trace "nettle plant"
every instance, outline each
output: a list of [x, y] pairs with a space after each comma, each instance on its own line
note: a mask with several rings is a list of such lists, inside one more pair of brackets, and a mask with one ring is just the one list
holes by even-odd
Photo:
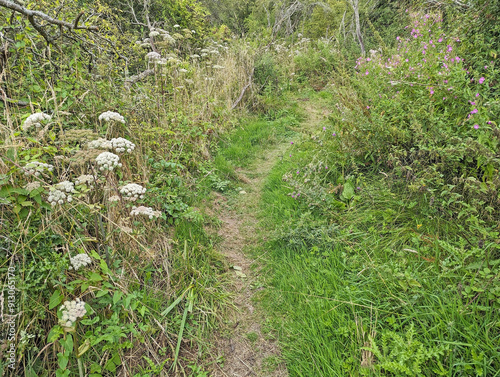
[[[76, 357], [80, 376], [84, 376], [84, 368], [80, 358], [88, 349], [102, 342], [110, 342], [106, 349], [114, 350], [105, 366], [107, 370], [113, 371], [120, 362], [118, 350], [124, 347], [111, 333], [106, 336], [119, 322], [121, 306], [114, 311], [117, 316], [103, 322], [98, 330], [87, 332], [79, 343], [77, 327], [80, 322], [88, 325], [95, 324], [99, 317], [92, 319], [85, 317], [95, 313], [91, 306], [94, 301], [98, 308], [108, 304], [106, 300], [114, 292], [112, 304], [123, 303], [121, 289], [110, 282], [113, 267], [119, 267], [115, 258], [117, 250], [124, 242], [123, 237], [130, 236], [129, 242], [134, 241], [134, 236], [146, 223], [165, 217], [161, 212], [140, 204], [147, 191], [143, 185], [125, 180], [133, 175], [136, 161], [133, 157], [136, 147], [134, 143], [122, 137], [102, 138], [90, 130], [55, 130], [56, 116], [43, 113], [35, 113], [28, 116], [22, 124], [22, 130], [14, 135], [16, 144], [25, 146], [17, 150], [11, 147], [2, 161], [4, 166], [9, 168], [8, 174], [0, 176], [0, 196], [4, 205], [2, 215], [12, 226], [12, 235], [16, 234], [15, 229], [21, 226], [19, 237], [28, 239], [30, 234], [45, 234], [46, 238], [56, 238], [58, 242], [57, 268], [63, 272], [62, 276], [52, 276], [48, 288], [47, 283], [49, 276], [37, 276], [46, 271], [40, 265], [43, 250], [29, 241], [20, 241], [23, 245], [19, 251], [31, 274], [45, 282], [38, 288], [43, 299], [47, 291], [53, 291], [48, 304], [49, 313], [42, 315], [50, 318], [53, 310], [63, 302], [56, 313], [57, 322], [50, 331], [47, 340], [54, 344], [57, 355], [57, 376], [70, 376], [70, 357]], [[126, 120], [116, 112], [107, 111], [99, 116], [99, 120], [106, 125], [108, 136], [119, 132], [119, 128]], [[128, 301], [122, 308], [132, 310], [138, 305], [132, 303], [132, 297], [123, 298]], [[121, 335], [135, 332], [133, 328], [121, 328]], [[30, 322], [25, 330], [29, 333], [34, 328]], [[96, 366], [94, 372], [101, 372]]]

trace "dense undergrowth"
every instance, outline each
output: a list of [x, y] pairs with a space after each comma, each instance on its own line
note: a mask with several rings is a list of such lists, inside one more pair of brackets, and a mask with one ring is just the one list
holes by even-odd
[[417, 12], [387, 1], [365, 15], [367, 48], [377, 49], [354, 63], [358, 48], [345, 29], [330, 35], [318, 29], [350, 10], [335, 2], [331, 19], [312, 12], [312, 28], [291, 33], [267, 27], [271, 20], [257, 7], [245, 21], [254, 38], [232, 39], [226, 26], [208, 26], [208, 11], [195, 0], [128, 2], [128, 9], [111, 0], [97, 4], [32, 1], [20, 2], [64, 20], [73, 18], [81, 9], [91, 16], [80, 21], [87, 26], [98, 24], [100, 31], [66, 30], [31, 22], [19, 13], [1, 10], [1, 76], [0, 245], [5, 340], [1, 345], [1, 369], [8, 375], [34, 376], [203, 375], [210, 335], [223, 315], [230, 296], [224, 281], [229, 266], [216, 250], [217, 239], [206, 230], [217, 227], [218, 220], [204, 213], [201, 203], [214, 191], [226, 192], [239, 189], [237, 167], [247, 165], [263, 148], [291, 136], [307, 116], [289, 104], [298, 90], [312, 102], [333, 110], [310, 138], [296, 139], [269, 179], [263, 199], [266, 228], [278, 228], [268, 245], [270, 280], [264, 299], [284, 340], [283, 351], [290, 375], [462, 375], [493, 376], [498, 373], [499, 303], [499, 190], [498, 119], [499, 110], [497, 5], [482, 1], [479, 8], [462, 12], [453, 5]]
[[264, 296], [267, 309], [276, 313], [275, 327], [284, 336], [283, 349], [290, 375], [305, 376], [386, 375], [403, 376], [495, 376], [500, 369], [497, 343], [500, 336], [498, 317], [500, 301], [498, 279], [500, 259], [499, 230], [498, 69], [495, 55], [481, 66], [473, 67], [461, 40], [460, 30], [445, 28], [439, 13], [410, 12], [410, 23], [398, 37], [394, 49], [358, 59], [352, 77], [335, 76], [322, 96], [312, 95], [310, 100], [334, 111], [312, 134], [291, 145], [290, 159], [277, 166], [268, 181], [263, 201], [265, 227], [280, 224], [268, 246], [271, 256], [268, 272], [270, 288]]

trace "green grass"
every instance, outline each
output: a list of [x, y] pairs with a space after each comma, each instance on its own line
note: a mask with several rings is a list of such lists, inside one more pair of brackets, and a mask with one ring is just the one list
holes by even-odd
[[[397, 185], [368, 172], [363, 179], [363, 187], [351, 207], [323, 212], [307, 206], [305, 202], [292, 199], [288, 194], [290, 190], [282, 179], [284, 174], [295, 170], [318, 153], [310, 142], [303, 142], [294, 153], [295, 158], [277, 164], [268, 178], [262, 198], [262, 229], [276, 229], [266, 246], [268, 287], [261, 297], [264, 306], [272, 316], [272, 324], [282, 340], [282, 350], [290, 376], [481, 376], [500, 376], [500, 320], [487, 295], [480, 295], [474, 300], [463, 296], [463, 290], [470, 282], [474, 273], [468, 273], [466, 259], [473, 258], [477, 249], [466, 243], [459, 227], [455, 223], [443, 221], [439, 215], [422, 197], [408, 192], [403, 185]], [[363, 360], [363, 347], [377, 356]]]

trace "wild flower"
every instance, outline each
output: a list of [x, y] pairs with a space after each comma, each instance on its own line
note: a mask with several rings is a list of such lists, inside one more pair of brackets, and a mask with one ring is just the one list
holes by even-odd
[[179, 72], [182, 73], [187, 73], [188, 71], [188, 70], [181, 68], [183, 69], [179, 69]]
[[99, 116], [99, 120], [102, 121], [102, 120], [107, 121], [116, 121], [121, 123], [125, 123], [124, 117], [119, 114], [120, 113], [110, 111], [106, 111]]
[[30, 192], [41, 187], [41, 186], [40, 182], [36, 181], [35, 182], [31, 182], [26, 184], [23, 188], [29, 192]]
[[479, 84], [482, 84], [485, 80], [484, 76], [483, 78], [482, 76], [479, 80]]
[[93, 187], [93, 184], [95, 180], [93, 175], [80, 175], [75, 181], [75, 185], [82, 185], [84, 184], [90, 187]]
[[90, 149], [112, 149], [112, 144], [108, 140], [101, 138], [99, 138], [99, 139], [91, 141], [88, 144], [87, 142], [87, 147]]
[[52, 188], [50, 192], [47, 200], [51, 205], [52, 206], [61, 205], [65, 203], [65, 202], [69, 202], [68, 203], [72, 201], [72, 196], [68, 195], [64, 192], [58, 189]]
[[472, 127], [475, 129], [479, 129], [479, 125], [477, 124], [476, 124]]
[[161, 55], [158, 53], [153, 51], [148, 53], [147, 53], [145, 57], [150, 61], [156, 61], [161, 59]]
[[24, 122], [22, 128], [23, 130], [27, 130], [34, 126], [37, 128], [41, 127], [41, 126], [40, 122], [51, 119], [51, 116], [48, 115], [42, 112], [38, 112], [40, 113], [35, 113], [30, 115]]
[[175, 28], [179, 28], [180, 26], [181, 25], [176, 24], [172, 26]]
[[161, 212], [159, 211], [155, 211], [150, 207], [141, 206], [137, 207], [133, 206], [130, 215], [133, 216], [145, 216], [149, 218], [149, 219], [153, 219], [153, 216], [157, 218], [161, 216]]
[[217, 69], [223, 69], [226, 67], [218, 65], [213, 65], [212, 68]]
[[109, 152], [103, 152], [97, 156], [96, 161], [99, 166], [100, 171], [108, 170], [112, 171], [115, 167], [121, 167], [122, 165], [119, 161], [119, 156]]
[[146, 192], [146, 188], [145, 188], [140, 185], [134, 183], [130, 183], [120, 188], [120, 193], [124, 196], [126, 200], [133, 201], [144, 198], [144, 193]]
[[190, 57], [193, 59], [197, 59], [201, 57], [197, 54], [192, 54], [194, 55], [190, 55]]
[[82, 254], [78, 254], [74, 257], [70, 257], [70, 261], [71, 265], [69, 268], [70, 270], [74, 269], [76, 271], [80, 268], [89, 265], [92, 261], [90, 257], [85, 253], [80, 253]]
[[26, 175], [34, 175], [38, 177], [39, 176], [46, 170], [50, 172], [54, 171], [53, 170], [53, 165], [36, 161], [32, 161], [24, 166], [23, 168], [25, 176]]
[[114, 138], [110, 140], [110, 143], [113, 149], [118, 153], [122, 153], [126, 151], [127, 153], [131, 153], [135, 148], [135, 144], [126, 139], [120, 137], [118, 138]]
[[78, 318], [82, 318], [85, 316], [86, 312], [85, 306], [85, 302], [78, 299], [71, 301], [65, 301], [63, 305], [58, 309], [62, 311], [61, 323], [66, 327], [73, 327]]
[[160, 33], [158, 31], [154, 30], [149, 33], [149, 37], [152, 38], [160, 35]]
[[176, 42], [175, 38], [174, 38], [169, 34], [164, 34], [162, 35], [164, 39], [165, 40], [171, 44], [174, 44]]
[[68, 193], [73, 193], [75, 192], [74, 187], [74, 183], [70, 181], [63, 181], [55, 185], [55, 188], [58, 190]]
[[116, 202], [120, 200], [120, 197], [118, 195], [114, 195], [108, 198], [109, 203], [110, 202]]

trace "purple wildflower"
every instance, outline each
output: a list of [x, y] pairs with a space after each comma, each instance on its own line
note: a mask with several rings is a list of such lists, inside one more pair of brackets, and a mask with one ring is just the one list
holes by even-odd
[[477, 124], [476, 123], [473, 127], [475, 128], [473, 129], [477, 129], [475, 130], [479, 129], [479, 125]]
[[484, 76], [483, 78], [482, 76], [479, 80], [479, 84], [482, 84], [485, 80]]

